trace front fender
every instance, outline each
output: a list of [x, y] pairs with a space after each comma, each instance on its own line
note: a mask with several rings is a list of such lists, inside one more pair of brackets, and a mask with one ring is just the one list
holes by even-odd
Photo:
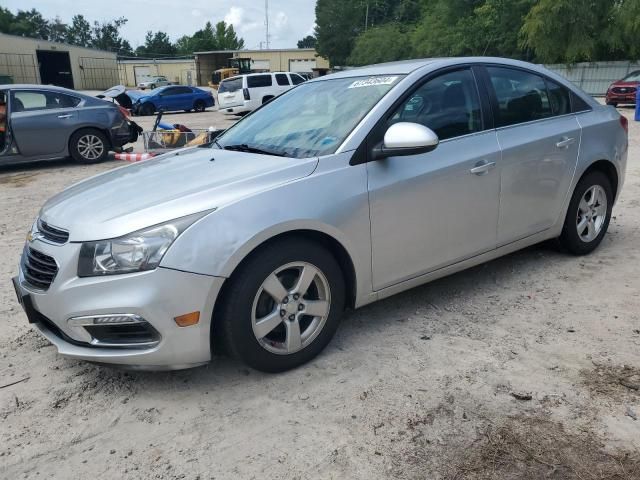
[[312, 175], [273, 188], [242, 199], [218, 209], [189, 228], [176, 240], [163, 259], [161, 266], [196, 273], [228, 278], [247, 255], [267, 240], [284, 233], [305, 230], [318, 232], [330, 236], [343, 246], [351, 259], [355, 270], [357, 298], [371, 294], [371, 256], [369, 210], [365, 165], [349, 166], [350, 152], [322, 159], [316, 171]]

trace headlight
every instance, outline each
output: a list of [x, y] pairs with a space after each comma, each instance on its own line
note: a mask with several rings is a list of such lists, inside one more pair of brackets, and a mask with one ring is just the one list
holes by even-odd
[[80, 252], [78, 268], [78, 277], [85, 277], [129, 273], [150, 270], [157, 268], [166, 252], [179, 235], [195, 222], [213, 210], [209, 210], [148, 228], [114, 239], [83, 243]]

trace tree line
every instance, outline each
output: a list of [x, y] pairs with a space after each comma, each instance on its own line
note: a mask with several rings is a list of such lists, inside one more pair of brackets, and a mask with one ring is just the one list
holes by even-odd
[[99, 22], [90, 23], [83, 15], [75, 15], [69, 23], [65, 23], [58, 17], [46, 20], [37, 9], [19, 10], [14, 14], [8, 9], [0, 7], [0, 32], [15, 35], [67, 43], [74, 45], [111, 51], [123, 56], [156, 57], [190, 55], [197, 51], [220, 50], [236, 50], [244, 48], [244, 40], [238, 37], [232, 25], [222, 21], [214, 24], [207, 22], [203, 29], [197, 31], [192, 35], [184, 35], [173, 43], [167, 33], [160, 31], [147, 31], [145, 38], [145, 42], [134, 50], [129, 42], [122, 37], [120, 30], [128, 21], [125, 17]]
[[412, 58], [486, 55], [507, 57], [543, 63], [573, 63], [583, 61], [614, 60], [632, 60], [640, 57], [640, 0], [352, 0], [318, 0], [316, 6], [316, 21], [315, 38], [318, 53], [328, 58], [333, 65], [360, 65]]

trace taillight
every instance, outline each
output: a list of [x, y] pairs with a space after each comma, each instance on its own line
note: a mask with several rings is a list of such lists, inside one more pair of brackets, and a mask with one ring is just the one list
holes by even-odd
[[118, 108], [126, 120], [130, 118], [130, 113], [128, 110], [121, 106], [118, 106]]
[[628, 120], [625, 116], [621, 115], [620, 118], [620, 123], [622, 127], [628, 135], [629, 129], [628, 124]]
[[250, 100], [250, 93], [248, 88], [244, 88], [243, 91], [244, 99], [246, 100]]

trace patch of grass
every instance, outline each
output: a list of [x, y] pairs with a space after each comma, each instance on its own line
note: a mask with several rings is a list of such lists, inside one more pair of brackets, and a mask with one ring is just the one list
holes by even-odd
[[550, 479], [573, 480], [640, 480], [640, 452], [624, 451], [610, 452], [605, 450], [593, 432], [570, 433], [565, 430], [562, 424], [534, 417], [511, 417], [500, 427], [489, 426], [471, 447], [461, 452], [462, 460], [455, 461], [444, 476], [446, 480]]

